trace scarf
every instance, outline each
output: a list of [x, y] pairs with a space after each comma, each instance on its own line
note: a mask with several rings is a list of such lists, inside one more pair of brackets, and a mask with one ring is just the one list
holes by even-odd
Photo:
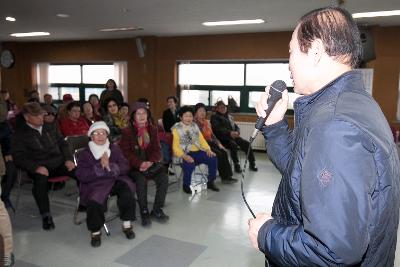
[[190, 125], [186, 125], [181, 122], [177, 122], [171, 129], [176, 129], [179, 136], [180, 141], [179, 145], [181, 148], [185, 153], [189, 152], [193, 144], [195, 146], [200, 150], [204, 150], [203, 149], [200, 144], [199, 138], [200, 134], [201, 133], [199, 128], [196, 123], [191, 123]]
[[108, 157], [110, 157], [111, 153], [110, 147], [110, 143], [108, 139], [107, 139], [105, 144], [103, 145], [98, 145], [96, 144], [92, 141], [89, 142], [89, 148], [93, 155], [96, 160], [98, 160], [102, 157], [105, 152], [107, 153]]
[[125, 119], [123, 115], [119, 112], [115, 114], [111, 114], [112, 117], [114, 121], [114, 124], [120, 129], [122, 129], [128, 126], [128, 120]]
[[137, 133], [138, 144], [141, 149], [144, 150], [146, 149], [150, 142], [150, 136], [148, 130], [148, 125], [147, 121], [146, 123], [143, 127], [139, 127], [136, 122], [134, 122], [134, 126], [137, 130], [138, 134]]

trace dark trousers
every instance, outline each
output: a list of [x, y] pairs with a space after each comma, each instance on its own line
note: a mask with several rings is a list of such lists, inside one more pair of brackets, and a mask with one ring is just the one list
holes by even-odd
[[190, 186], [191, 182], [191, 177], [194, 170], [196, 166], [202, 164], [206, 164], [208, 167], [208, 180], [209, 182], [214, 181], [216, 177], [217, 163], [217, 158], [215, 157], [208, 157], [205, 151], [196, 151], [194, 152], [192, 151], [187, 154], [190, 156], [194, 159], [193, 163], [186, 162], [184, 159], [182, 163], [183, 177], [183, 184], [187, 186]]
[[[240, 137], [237, 138], [223, 141], [220, 142], [222, 143], [224, 147], [228, 148], [230, 151], [231, 157], [235, 165], [239, 164], [238, 153], [238, 149], [240, 149], [246, 153], [246, 155], [250, 144], [249, 142]], [[250, 146], [250, 150], [248, 158], [250, 164], [254, 164], [255, 160], [252, 148]]]
[[69, 172], [63, 162], [60, 166], [54, 169], [49, 169], [49, 176], [45, 176], [37, 173], [28, 173], [29, 177], [33, 180], [33, 185], [32, 192], [40, 213], [42, 215], [50, 215], [50, 208], [48, 194], [48, 190], [49, 188], [48, 183], [48, 179], [53, 177], [60, 176], [69, 176], [76, 180], [76, 177], [73, 170]]
[[140, 171], [136, 170], [132, 170], [129, 174], [133, 181], [136, 185], [136, 192], [138, 200], [139, 205], [141, 212], [146, 209], [148, 210], [147, 190], [148, 186], [148, 179], [154, 180], [156, 187], [156, 193], [154, 202], [153, 206], [153, 210], [157, 210], [163, 207], [165, 202], [168, 186], [168, 177], [164, 171], [158, 173], [152, 177], [146, 178]]
[[[136, 205], [133, 194], [127, 184], [121, 181], [117, 181], [112, 188], [110, 195], [117, 195], [117, 205], [119, 209], [119, 216], [122, 221], [131, 221], [135, 220], [135, 209]], [[107, 200], [101, 204], [92, 200], [90, 200], [86, 205], [87, 219], [86, 219], [88, 231], [95, 232], [100, 231], [100, 230], [106, 220], [104, 214], [107, 209]]]
[[231, 178], [233, 174], [232, 169], [230, 165], [228, 155], [226, 150], [220, 148], [216, 143], [212, 142], [208, 142], [208, 143], [211, 148], [211, 149], [216, 155], [218, 163], [218, 171], [220, 176], [222, 180], [226, 179]]
[[1, 182], [1, 187], [2, 191], [1, 196], [1, 200], [5, 201], [9, 201], [10, 194], [15, 182], [16, 178], [17, 171], [15, 165], [13, 161], [8, 161], [6, 162], [5, 163], [6, 169], [6, 173]]

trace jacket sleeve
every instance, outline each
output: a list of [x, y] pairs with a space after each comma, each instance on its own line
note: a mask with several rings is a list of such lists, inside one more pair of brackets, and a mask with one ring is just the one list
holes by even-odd
[[[108, 178], [108, 179], [113, 177], [109, 172], [101, 167], [101, 165], [100, 160], [94, 160], [89, 157], [91, 153], [89, 149], [86, 149], [80, 153], [78, 157], [77, 167], [75, 171], [75, 175], [77, 176], [79, 181], [83, 183], [89, 183], [100, 178]], [[117, 170], [113, 170], [114, 172]]]
[[377, 171], [373, 156], [374, 146], [368, 137], [351, 124], [341, 121], [334, 121], [310, 129], [304, 148], [304, 158], [301, 173], [300, 204], [302, 208], [301, 224], [297, 225], [283, 225], [274, 219], [267, 221], [260, 229], [258, 236], [259, 247], [274, 263], [284, 266], [315, 266], [352, 265], [359, 263], [362, 259], [367, 249], [370, 238], [368, 228], [374, 225], [370, 218], [372, 210], [371, 195], [374, 189]]
[[172, 129], [173, 139], [173, 147], [172, 145], [173, 154], [178, 157], [182, 157], [184, 154], [184, 152], [180, 146], [180, 137], [177, 130], [176, 129]]
[[291, 154], [292, 146], [292, 138], [293, 140], [292, 132], [289, 130], [287, 120], [283, 120], [277, 123], [264, 127], [262, 131], [266, 142], [266, 150], [268, 155], [270, 159], [280, 172], [282, 173], [286, 170], [289, 159]]
[[[112, 148], [112, 153], [115, 153], [116, 158], [115, 163], [118, 167], [118, 175], [124, 175], [128, 173], [129, 169], [129, 163], [127, 159], [124, 156], [120, 148], [116, 145], [112, 145], [113, 149]], [[110, 164], [111, 166], [111, 163]]]
[[29, 172], [34, 173], [39, 166], [39, 164], [31, 159], [28, 154], [27, 148], [23, 139], [23, 135], [21, 135], [17, 132], [12, 136], [11, 143], [11, 148], [13, 160], [16, 166], [17, 166]]
[[58, 145], [64, 157], [65, 161], [70, 160], [68, 161], [73, 161], [73, 156], [69, 146], [65, 139], [59, 131], [54, 126], [54, 129], [52, 129], [56, 138]]
[[140, 165], [142, 164], [143, 160], [141, 160], [138, 156], [137, 158], [135, 151], [132, 149], [136, 149], [131, 145], [131, 139], [132, 131], [130, 127], [126, 127], [128, 128], [123, 129], [119, 145], [123, 153], [123, 154], [128, 161], [130, 166], [138, 170], [140, 169]]

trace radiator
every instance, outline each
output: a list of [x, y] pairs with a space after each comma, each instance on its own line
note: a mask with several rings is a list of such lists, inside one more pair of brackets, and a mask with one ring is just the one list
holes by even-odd
[[[240, 134], [243, 139], [248, 140], [250, 140], [249, 139], [255, 128], [255, 123], [253, 122], [236, 122], [240, 129]], [[252, 148], [256, 150], [261, 150], [265, 151], [265, 141], [263, 136], [261, 132], [259, 132], [256, 138], [253, 142], [252, 144]]]

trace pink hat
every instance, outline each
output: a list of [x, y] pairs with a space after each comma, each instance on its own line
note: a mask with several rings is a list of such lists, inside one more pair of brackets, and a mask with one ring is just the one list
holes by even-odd
[[64, 94], [63, 97], [63, 101], [66, 102], [73, 101], [73, 98], [71, 94]]

